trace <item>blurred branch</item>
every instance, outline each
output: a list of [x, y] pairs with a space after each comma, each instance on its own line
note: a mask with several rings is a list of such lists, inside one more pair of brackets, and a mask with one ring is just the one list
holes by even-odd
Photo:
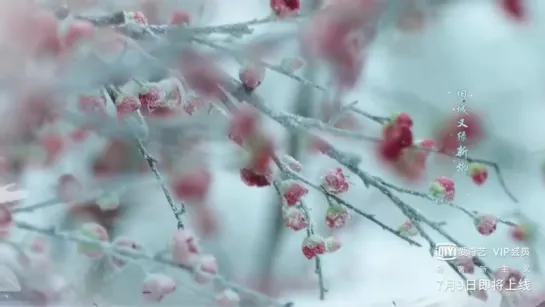
[[[94, 246], [100, 246], [107, 255], [119, 257], [123, 259], [127, 258], [133, 261], [142, 260], [169, 267], [185, 271], [191, 274], [195, 274], [195, 268], [183, 265], [167, 259], [159, 255], [150, 255], [144, 252], [138, 251], [132, 249], [119, 247], [108, 242], [104, 242], [84, 237], [71, 233], [58, 231], [54, 228], [43, 228], [21, 221], [15, 221], [15, 227], [37, 233], [53, 238], [65, 241], [82, 244], [88, 244]], [[279, 307], [287, 307], [292, 306], [292, 303], [282, 303], [269, 297], [236, 284], [228, 281], [220, 275], [210, 274], [200, 271], [199, 274], [203, 275], [213, 280], [218, 284], [222, 286], [226, 286], [244, 294], [254, 297], [260, 301]]]
[[[299, 19], [309, 17], [306, 15], [300, 15], [289, 18], [279, 18], [274, 15], [271, 15], [266, 17], [253, 19], [248, 21], [215, 26], [199, 27], [193, 27], [185, 25], [147, 25], [146, 28], [156, 34], [185, 34], [198, 35], [221, 34], [241, 35], [253, 33], [253, 28], [249, 27], [268, 23], [289, 22], [293, 22]], [[77, 19], [92, 22], [96, 27], [122, 25], [127, 23], [126, 14], [129, 12], [121, 11], [93, 16], [91, 15], [79, 15], [73, 16]], [[64, 12], [65, 8], [57, 8], [58, 15]]]

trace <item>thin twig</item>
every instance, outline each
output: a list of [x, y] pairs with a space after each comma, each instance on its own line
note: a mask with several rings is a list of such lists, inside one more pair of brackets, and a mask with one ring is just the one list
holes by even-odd
[[[431, 221], [416, 209], [404, 202], [392, 193], [386, 186], [382, 185], [379, 181], [369, 178], [369, 175], [363, 172], [358, 172], [358, 174], [362, 176], [367, 177], [366, 179], [370, 181], [371, 185], [376, 188], [384, 195], [390, 199], [393, 203], [413, 221], [421, 222], [427, 225], [433, 229], [447, 239], [458, 246], [464, 248], [465, 246], [442, 229], [440, 225]], [[473, 261], [476, 265], [485, 268], [484, 273], [492, 279], [492, 270], [488, 267], [485, 264], [480, 258], [474, 256]], [[422, 232], [420, 228], [418, 232]], [[430, 242], [431, 246], [433, 244]]]
[[[324, 283], [324, 279], [322, 269], [321, 260], [320, 256], [315, 256], [315, 273], [318, 277], [319, 295], [319, 299], [321, 300], [325, 300], [325, 295], [328, 291], [325, 287]], [[312, 237], [310, 236], [315, 235], [314, 225], [310, 221], [310, 213], [308, 209], [309, 208], [304, 205], [303, 201], [301, 201], [301, 205], [302, 209], [306, 216], [309, 221], [309, 225], [306, 230], [307, 232], [307, 237]]]
[[[381, 178], [376, 176], [371, 177], [377, 181], [381, 184], [398, 192], [424, 198], [433, 202], [437, 200], [427, 193], [420, 192], [412, 190], [399, 187], [389, 183], [385, 181]], [[456, 209], [464, 213], [470, 217], [474, 218], [482, 214], [476, 211], [471, 211], [465, 208], [455, 204], [451, 202], [445, 202], [447, 201], [441, 203]], [[506, 220], [502, 219], [498, 219], [498, 222], [505, 224], [509, 226], [516, 226], [517, 224], [513, 222]]]
[[138, 147], [139, 151], [146, 160], [149, 167], [153, 172], [168, 203], [177, 221], [177, 229], [183, 229], [184, 225], [182, 220], [182, 216], [185, 211], [185, 204], [182, 202], [180, 202], [181, 209], [176, 206], [174, 202], [173, 198], [170, 192], [166, 186], [165, 181], [158, 169], [156, 165], [157, 161], [154, 157], [150, 155], [143, 143], [141, 139], [137, 139]]
[[[324, 285], [324, 280], [322, 270], [321, 261], [319, 256], [315, 256], [315, 272], [318, 277], [319, 293], [319, 297], [321, 301], [325, 299], [325, 294], [327, 290]], [[310, 215], [310, 210], [303, 201], [300, 201], [298, 206], [304, 214], [309, 224], [306, 229], [307, 233], [307, 238], [315, 234], [314, 225], [312, 219]], [[283, 196], [281, 188], [282, 183], [277, 180], [273, 181], [273, 185], [277, 193], [281, 200], [283, 199]]]
[[[168, 203], [170, 207], [177, 222], [177, 229], [184, 229], [184, 224], [182, 220], [182, 216], [185, 212], [185, 205], [182, 201], [180, 204], [181, 208], [178, 208], [170, 192], [167, 187], [164, 179], [157, 167], [157, 161], [149, 152], [145, 146], [141, 138], [135, 133], [134, 137], [137, 143], [138, 149], [142, 156], [146, 161], [149, 167], [153, 173]], [[145, 121], [139, 110], [132, 116], [137, 116], [140, 123], [146, 125]], [[111, 88], [119, 94], [119, 90], [114, 87]], [[115, 102], [115, 97], [111, 100]]]
[[[411, 216], [409, 218], [418, 231], [421, 237], [425, 239], [429, 244], [429, 252], [432, 257], [437, 246], [436, 242], [426, 233], [420, 224], [420, 221], [416, 219], [410, 214], [406, 211], [404, 213], [409, 216]], [[461, 272], [460, 271], [453, 262], [449, 261], [447, 261], [447, 265], [454, 271], [455, 271], [460, 278], [465, 281], [467, 281], [467, 277]], [[468, 293], [469, 295], [469, 290]]]

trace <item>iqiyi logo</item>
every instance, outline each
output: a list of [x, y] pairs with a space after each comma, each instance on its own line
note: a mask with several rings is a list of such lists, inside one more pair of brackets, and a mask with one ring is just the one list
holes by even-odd
[[450, 261], [448, 260], [453, 260], [457, 258], [459, 247], [452, 243], [440, 243], [436, 245], [434, 252], [434, 257], [439, 260]]

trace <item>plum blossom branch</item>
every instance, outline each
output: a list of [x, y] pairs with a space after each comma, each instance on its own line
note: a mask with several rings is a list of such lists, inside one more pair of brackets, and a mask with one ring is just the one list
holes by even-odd
[[[454, 155], [438, 151], [412, 146], [415, 148], [449, 156], [461, 160], [465, 160], [469, 162], [476, 162], [491, 166], [494, 169], [498, 176], [499, 183], [504, 191], [513, 202], [517, 203], [518, 201], [514, 196], [507, 186], [497, 163], [486, 160], [467, 157], [458, 157]], [[258, 61], [256, 62], [264, 67], [286, 76], [304, 85], [309, 86], [324, 92], [328, 92], [325, 88], [321, 86], [297, 76], [292, 73], [287, 71], [280, 66], [272, 65], [262, 61]], [[313, 121], [310, 119], [305, 119], [307, 123], [319, 128], [324, 129], [339, 134], [343, 134], [344, 136], [357, 137], [376, 142], [377, 138], [371, 137], [356, 133], [351, 133], [342, 129], [336, 129], [318, 121]], [[224, 52], [240, 60], [242, 56], [235, 51], [204, 39], [193, 37], [192, 40], [199, 43]], [[357, 113], [382, 125], [390, 120], [383, 117], [376, 116], [355, 108], [353, 102], [348, 106], [353, 110], [358, 110]], [[297, 118], [297, 116], [289, 114], [290, 117]]]
[[[418, 231], [421, 237], [425, 239], [429, 244], [429, 249], [430, 255], [434, 256], [433, 255], [434, 251], [437, 246], [436, 242], [427, 234], [420, 224], [419, 220], [418, 220], [413, 217], [409, 217], [409, 218]], [[447, 264], [462, 280], [467, 281], [467, 277], [461, 272], [460, 271], [453, 262], [447, 260]], [[469, 290], [468, 293], [469, 295]]]
[[[319, 297], [321, 301], [325, 299], [325, 293], [327, 293], [327, 290], [324, 285], [324, 280], [322, 270], [321, 260], [319, 254], [313, 258], [315, 258], [315, 272], [318, 277], [319, 293]], [[315, 234], [314, 225], [310, 215], [310, 210], [301, 199], [298, 206], [303, 212], [308, 222], [307, 230], [307, 238], [311, 238]], [[283, 195], [281, 188], [282, 183], [278, 179], [272, 182], [275, 189], [283, 204], [284, 200]]]
[[[468, 157], [461, 157], [434, 149], [424, 148], [413, 146], [413, 148], [447, 156], [459, 160], [463, 160], [471, 163], [474, 162], [484, 164], [489, 166], [493, 168], [498, 176], [498, 180], [502, 188], [507, 195], [513, 202], [518, 203], [517, 199], [509, 189], [502, 174], [499, 166], [496, 162], [492, 162], [484, 159], [480, 159]], [[386, 123], [390, 121], [390, 119], [383, 117], [373, 115], [355, 107], [356, 106], [351, 106], [350, 110], [357, 114], [361, 115], [381, 125]]]
[[[398, 192], [424, 198], [435, 203], [437, 200], [428, 193], [425, 193], [403, 188], [396, 186], [385, 181], [381, 178], [373, 175], [373, 179], [377, 181], [381, 184]], [[451, 202], [446, 201], [442, 203], [461, 211], [470, 217], [474, 218], [480, 214], [476, 211], [471, 211], [465, 208], [455, 204]], [[517, 224], [508, 220], [498, 219], [498, 222], [502, 223], [509, 226], [516, 226]]]
[[[430, 243], [430, 248], [434, 248], [436, 244], [434, 242], [425, 232], [420, 225], [420, 221], [425, 224], [459, 247], [464, 248], [465, 246], [442, 229], [440, 225], [431, 221], [411, 206], [404, 202], [396, 196], [385, 186], [375, 180], [371, 180], [371, 185], [376, 188], [387, 197], [412, 221], [422, 237]], [[472, 260], [474, 264], [484, 269], [482, 272], [492, 280], [494, 279], [491, 268], [486, 265], [480, 257], [473, 257]], [[460, 274], [454, 265], [448, 264], [452, 268], [460, 275]], [[365, 172], [363, 175], [368, 176]]]
[[487, 160], [468, 157], [459, 157], [453, 154], [446, 153], [444, 152], [440, 152], [434, 149], [420, 148], [419, 149], [447, 156], [459, 160], [463, 160], [472, 163], [472, 162], [479, 163], [492, 167], [495, 171], [498, 177], [498, 180], [502, 188], [507, 195], [514, 203], [518, 203], [517, 199], [509, 189], [502, 175], [501, 170], [499, 166], [496, 162], [492, 162]]
[[[304, 128], [298, 125], [291, 120], [294, 116], [288, 116], [283, 112], [276, 112], [271, 109], [260, 99], [255, 95], [247, 93], [241, 86], [237, 85], [237, 81], [233, 80], [225, 84], [231, 94], [236, 97], [241, 101], [246, 101], [262, 111], [265, 114], [285, 127], [289, 129], [300, 131]], [[341, 204], [361, 215], [382, 227], [383, 229], [388, 231], [411, 244], [419, 246], [421, 245], [410, 239], [400, 235], [399, 232], [392, 229], [383, 223], [377, 220], [374, 216], [367, 214], [360, 210], [354, 207], [335, 195], [331, 195], [331, 198], [335, 199]], [[353, 158], [349, 155], [340, 152], [331, 147], [324, 153], [352, 171], [362, 173], [357, 166], [359, 164], [359, 160]], [[312, 187], [320, 191], [324, 190], [298, 175], [296, 178], [302, 181]], [[363, 175], [359, 175], [363, 182], [367, 185], [367, 180]], [[287, 174], [293, 177], [296, 175], [289, 171]], [[277, 167], [285, 169], [280, 162]]]
[[[460, 247], [464, 247], [442, 229], [438, 224], [429, 220], [416, 209], [401, 200], [391, 191], [402, 192], [378, 177], [372, 176], [359, 168], [359, 158], [340, 151], [328, 145], [322, 152], [337, 161], [359, 177], [367, 187], [372, 187], [377, 189], [386, 196], [412, 221], [423, 237], [430, 244], [430, 248], [434, 248], [436, 244], [423, 230], [421, 224], [427, 225]], [[302, 131], [305, 125], [311, 125], [316, 124], [306, 119], [296, 117], [288, 113], [274, 111], [260, 99], [255, 99], [255, 95], [248, 93], [239, 83], [227, 82], [227, 90], [241, 101], [245, 101], [253, 105], [267, 115], [288, 129]], [[136, 138], [140, 152], [147, 161], [149, 166], [154, 173], [161, 186], [178, 222], [178, 227], [183, 228], [180, 217], [183, 211], [176, 211], [173, 202], [161, 176], [156, 167], [156, 160], [149, 154], [140, 136]], [[282, 67], [256, 61], [269, 69], [285, 75], [305, 85], [324, 91], [325, 88], [285, 71]], [[189, 38], [196, 42], [219, 50], [242, 60], [245, 55], [211, 42], [203, 38], [193, 36]], [[512, 200], [517, 201], [508, 190], [504, 182], [497, 164], [485, 161], [484, 163], [492, 166], [498, 174], [501, 185]], [[424, 197], [431, 200], [429, 195], [415, 191], [412, 195]], [[468, 214], [474, 214], [463, 208], [450, 204], [454, 207]], [[375, 117], [369, 117], [382, 124], [385, 122], [383, 118]], [[474, 258], [475, 264], [484, 266], [484, 263], [478, 258]], [[318, 128], [331, 130], [330, 127], [317, 125]], [[18, 223], [19, 227], [28, 229], [28, 225]], [[308, 227], [307, 231], [312, 235], [312, 228]], [[321, 278], [320, 292], [323, 288], [323, 282]], [[316, 266], [320, 266], [317, 258]], [[317, 185], [311, 185], [314, 189]], [[151, 31], [150, 27], [145, 28]], [[333, 197], [326, 194], [326, 197]]]
[[379, 220], [373, 215], [364, 212], [358, 208], [355, 207], [338, 196], [334, 194], [328, 192], [319, 186], [320, 185], [315, 184], [308, 179], [291, 170], [290, 168], [285, 166], [277, 157], [273, 157], [275, 163], [279, 169], [283, 174], [289, 178], [301, 181], [302, 182], [325, 195], [325, 196], [334, 200], [338, 203], [346, 207], [369, 220], [380, 226], [384, 230], [389, 232], [397, 236], [401, 239], [408, 242], [409, 244], [421, 247], [421, 244], [407, 237], [400, 234], [399, 231], [393, 229], [385, 224]]
[[[353, 211], [380, 226], [384, 230], [389, 232], [393, 234], [412, 245], [421, 246], [419, 243], [405, 236], [401, 235], [399, 231], [393, 229], [385, 224], [379, 220], [373, 215], [366, 213], [358, 208], [355, 207], [341, 198], [334, 194], [328, 192], [322, 188], [318, 185], [313, 183], [309, 180], [300, 175], [284, 165], [278, 158], [276, 155], [273, 155], [273, 160], [280, 171], [281, 171], [283, 175], [291, 179], [299, 180], [304, 183], [323, 194], [327, 197], [332, 199], [341, 205]], [[213, 104], [213, 106], [219, 109], [220, 113], [225, 116], [229, 116], [226, 111], [218, 107]], [[348, 161], [351, 161], [350, 157], [345, 159]], [[296, 115], [288, 115], [293, 117]]]
[[[511, 200], [517, 204], [518, 200], [508, 188], [503, 177], [500, 169], [497, 163], [486, 160], [467, 157], [458, 157], [454, 155], [434, 150], [427, 150], [429, 151], [449, 156], [461, 160], [465, 160], [469, 162], [476, 162], [488, 165], [493, 168], [498, 176], [499, 183], [504, 191]], [[274, 65], [261, 61], [257, 61], [257, 63], [271, 70], [284, 75], [306, 86], [309, 86], [327, 93], [327, 89], [308, 80], [306, 80], [292, 73], [287, 71], [280, 66]], [[242, 55], [231, 49], [224, 47], [202, 38], [193, 37], [192, 40], [199, 43], [224, 52], [240, 60]], [[378, 116], [372, 115], [364, 111], [358, 110], [357, 113], [380, 124], [387, 123], [386, 118]], [[372, 138], [361, 135], [358, 136], [368, 140], [374, 140]], [[339, 133], [345, 133], [340, 129], [332, 131]], [[356, 108], [352, 106], [352, 110], [357, 110]], [[344, 136], [350, 136], [349, 134]], [[358, 135], [351, 135], [354, 136]]]
[[[360, 133], [332, 127], [328, 122], [327, 124], [319, 120], [309, 118], [305, 118], [295, 115], [287, 115], [292, 117], [297, 121], [306, 126], [322, 130], [343, 137], [355, 138], [360, 140], [364, 140], [374, 142], [379, 142], [381, 141], [378, 137], [373, 137]], [[492, 167], [497, 174], [500, 185], [509, 198], [516, 203], [519, 202], [509, 189], [502, 175], [501, 170], [496, 162], [492, 162], [487, 160], [468, 157], [461, 157], [434, 149], [424, 148], [414, 145], [409, 148], [411, 148], [448, 156], [455, 159], [462, 160], [472, 163], [472, 162], [479, 163]], [[356, 113], [374, 121], [380, 124], [384, 124], [390, 121], [390, 119], [369, 114], [352, 106], [350, 109]]]
[[[311, 118], [306, 118], [292, 114], [286, 114], [284, 115], [290, 117], [299, 124], [309, 128], [314, 128], [337, 135], [342, 137], [346, 137], [369, 141], [378, 143], [382, 141], [379, 138], [370, 136], [360, 133], [332, 127], [330, 123], [325, 123], [319, 120]], [[482, 159], [478, 159], [469, 157], [466, 158], [443, 152], [441, 152], [435, 149], [430, 149], [421, 147], [414, 145], [409, 148], [421, 150], [434, 153], [448, 156], [456, 159], [488, 165], [493, 168], [498, 175], [498, 179], [502, 188], [511, 200], [516, 203], [518, 201], [513, 195], [508, 188], [501, 173], [501, 171], [497, 163]], [[360, 110], [362, 112], [357, 114], [366, 114], [365, 117], [372, 119], [381, 124], [390, 121], [389, 119], [383, 118], [369, 114]], [[413, 193], [409, 189], [407, 193], [422, 197], [422, 193]], [[513, 225], [515, 223], [508, 223], [509, 225]], [[458, 208], [463, 210], [463, 208]]]
[[[466, 247], [442, 229], [440, 225], [427, 219], [423, 214], [403, 201], [392, 193], [389, 189], [390, 188], [381, 183], [384, 181], [378, 181], [376, 177], [371, 176], [358, 167], [358, 163], [347, 162], [351, 160], [343, 154], [329, 145], [324, 151], [325, 154], [331, 157], [354, 173], [364, 182], [377, 189], [394, 203], [403, 214], [407, 216], [410, 220], [414, 222], [416, 227], [420, 227], [419, 232], [424, 230], [418, 225], [421, 222], [427, 225], [453, 243], [460, 247]], [[282, 125], [286, 128], [292, 130], [302, 130], [302, 127], [291, 121], [289, 116], [285, 116], [283, 112], [274, 111], [261, 99], [254, 94], [248, 93], [233, 80], [225, 85], [229, 92], [240, 100], [245, 101], [251, 104], [269, 117]], [[493, 278], [491, 269], [478, 257], [474, 257], [473, 262], [483, 268], [487, 276], [492, 279]], [[436, 245], [433, 241], [428, 241], [432, 247]], [[431, 237], [426, 235], [422, 237], [427, 240]]]
[[[142, 251], [119, 247], [109, 243], [84, 237], [67, 232], [61, 232], [54, 228], [43, 228], [21, 221], [14, 221], [15, 227], [32, 232], [37, 233], [53, 238], [76, 243], [90, 244], [94, 246], [100, 246], [105, 254], [112, 255], [122, 258], [128, 258], [134, 261], [139, 260], [148, 261], [157, 264], [182, 270], [193, 274], [195, 269], [193, 267], [180, 264], [165, 258], [160, 255], [150, 255]], [[199, 273], [213, 280], [219, 284], [230, 288], [247, 295], [252, 296], [261, 301], [279, 307], [284, 307], [293, 306], [292, 302], [282, 303], [260, 293], [246, 288], [235, 283], [230, 282], [220, 275], [214, 274], [210, 274], [200, 271]]]
[[[319, 296], [320, 300], [324, 300], [325, 298], [325, 294], [329, 291], [325, 288], [324, 283], [324, 279], [322, 269], [321, 259], [320, 256], [316, 256], [315, 259], [315, 273], [316, 273], [318, 277], [319, 291]], [[306, 231], [307, 231], [307, 239], [316, 234], [315, 233], [314, 226], [312, 222], [309, 222], [309, 225]], [[302, 207], [304, 212], [306, 216], [310, 219], [310, 215], [309, 208], [305, 206], [303, 202], [301, 202]]]
[[[314, 128], [340, 136], [375, 142], [381, 142], [381, 139], [360, 133], [337, 128], [333, 127], [330, 123], [325, 123], [316, 119], [302, 117], [292, 114], [285, 114], [291, 117], [299, 123], [310, 128]], [[518, 200], [514, 196], [507, 186], [501, 172], [501, 170], [496, 162], [492, 162], [487, 160], [468, 157], [459, 157], [453, 154], [439, 151], [436, 149], [423, 148], [413, 144], [410, 148], [439, 154], [451, 157], [455, 159], [462, 160], [472, 163], [472, 162], [479, 163], [492, 167], [496, 171], [500, 185], [509, 198], [517, 204]], [[372, 115], [361, 110], [357, 109], [352, 106], [351, 108], [354, 112], [372, 120], [380, 124], [388, 123], [391, 119]]]
[[[427, 218], [421, 213], [417, 210], [411, 206], [404, 202], [392, 193], [388, 188], [378, 181], [373, 179], [371, 181], [371, 185], [379, 190], [383, 194], [387, 197], [403, 212], [413, 221], [421, 222], [427, 225], [447, 239], [455, 244], [459, 247], [465, 247], [463, 244], [454, 238], [441, 228], [441, 226], [433, 222]], [[492, 279], [493, 278], [491, 274], [492, 270], [488, 267], [485, 264], [480, 258], [474, 256], [473, 261], [476, 265], [484, 268], [484, 273]], [[367, 174], [363, 173], [364, 176], [368, 176]], [[431, 246], [434, 243], [430, 242]]]

